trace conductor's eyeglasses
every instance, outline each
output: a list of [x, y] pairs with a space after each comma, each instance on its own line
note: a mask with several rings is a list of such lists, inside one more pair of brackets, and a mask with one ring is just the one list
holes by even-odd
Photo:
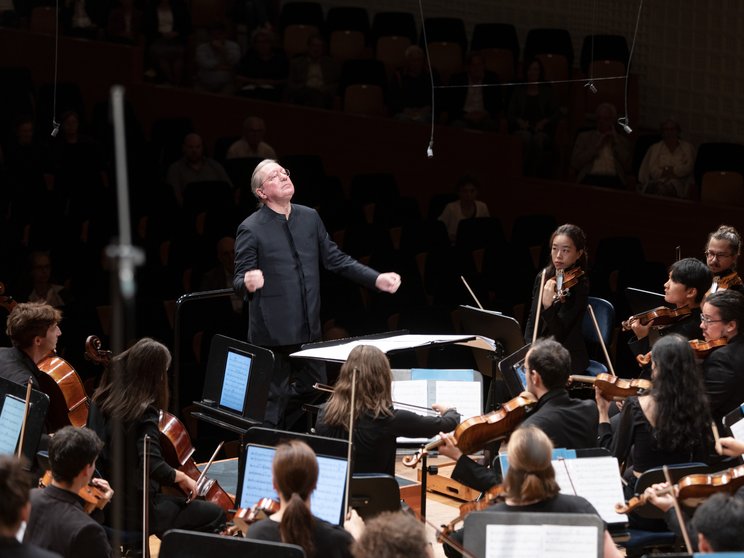
[[281, 169], [276, 171], [272, 173], [261, 183], [262, 185], [268, 182], [274, 181], [282, 175], [289, 177], [290, 173], [289, 169], [283, 168]]

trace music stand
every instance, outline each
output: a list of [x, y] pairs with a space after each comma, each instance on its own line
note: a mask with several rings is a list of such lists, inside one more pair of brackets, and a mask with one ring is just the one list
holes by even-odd
[[[533, 540], [542, 534], [547, 537], [546, 530], [553, 526], [564, 529], [572, 544], [578, 544], [578, 534], [575, 530], [577, 526], [596, 528], [596, 555], [592, 552], [581, 553], [577, 551], [576, 556], [586, 557], [593, 556], [603, 558], [605, 525], [598, 515], [587, 514], [512, 512], [483, 511], [469, 514], [464, 520], [464, 541], [463, 546], [476, 556], [486, 556], [487, 543], [490, 547], [490, 551], [494, 551], [494, 545], [510, 543], [505, 538], [488, 536], [488, 527], [492, 525], [509, 526], [504, 529], [504, 533], [509, 533], [520, 542], [541, 542]], [[520, 526], [528, 526], [533, 528], [524, 534], [518, 532]], [[541, 549], [533, 554], [550, 557], [550, 552], [544, 553]], [[584, 531], [583, 535], [590, 536], [592, 531]], [[546, 544], [544, 548], [549, 548], [550, 544]], [[496, 550], [495, 555], [502, 554]]]
[[160, 558], [202, 558], [206, 556], [239, 556], [243, 558], [305, 558], [304, 549], [297, 545], [275, 542], [246, 539], [177, 529], [173, 529], [166, 532], [163, 536], [159, 552]]
[[[28, 459], [29, 463], [33, 463], [35, 458], [40, 439], [43, 432], [47, 413], [50, 404], [50, 400], [48, 395], [38, 390], [32, 389], [31, 394], [29, 411], [26, 421], [26, 427], [23, 442], [23, 455]], [[25, 401], [27, 387], [3, 378], [0, 378], [0, 414], [5, 403], [7, 394], [23, 402]]]
[[401, 507], [400, 487], [396, 479], [390, 475], [377, 473], [358, 473], [353, 475], [350, 484], [349, 505], [356, 510], [364, 521], [386, 511], [398, 511]]

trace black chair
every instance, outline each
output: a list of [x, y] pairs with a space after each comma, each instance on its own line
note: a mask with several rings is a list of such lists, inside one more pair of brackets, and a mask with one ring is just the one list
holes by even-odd
[[347, 86], [358, 84], [376, 85], [381, 87], [385, 91], [387, 87], [387, 76], [384, 64], [380, 60], [364, 59], [354, 59], [345, 61], [341, 71], [339, 92], [342, 98]]
[[513, 24], [505, 23], [479, 23], [474, 26], [471, 42], [471, 50], [474, 51], [493, 48], [510, 50], [513, 53], [515, 66], [519, 58], [520, 48], [516, 29]]
[[413, 14], [406, 12], [379, 12], [374, 15], [371, 31], [371, 34], [374, 41], [383, 36], [397, 36], [409, 38], [412, 44], [416, 42], [417, 36], [417, 26]]
[[324, 25], [324, 19], [322, 7], [319, 2], [302, 1], [290, 2], [282, 5], [279, 16], [279, 29], [281, 34], [288, 25], [302, 25], [313, 26], [318, 29], [322, 29]]
[[456, 43], [460, 45], [463, 53], [467, 51], [467, 36], [464, 22], [461, 18], [443, 17], [431, 17], [424, 20], [425, 35], [421, 33], [421, 44], [425, 39], [428, 43], [439, 42]]
[[364, 173], [355, 175], [351, 178], [350, 195], [351, 201], [358, 205], [364, 205], [370, 203], [380, 204], [392, 206], [394, 202], [399, 196], [398, 186], [393, 173]]
[[595, 35], [587, 35], [583, 41], [580, 57], [580, 67], [585, 74], [588, 74], [589, 66], [592, 62], [599, 60], [604, 60], [619, 61], [626, 65], [629, 57], [629, 51], [627, 41], [623, 35], [597, 34]]
[[744, 145], [736, 143], [714, 142], [709, 143], [704, 143], [699, 146], [695, 163], [694, 173], [696, 183], [701, 186], [703, 176], [706, 172], [715, 171], [737, 172], [744, 175]]
[[369, 17], [366, 9], [361, 7], [339, 6], [334, 6], [328, 9], [326, 17], [326, 29], [329, 34], [335, 31], [361, 31], [366, 37], [370, 30]]
[[243, 558], [305, 558], [305, 553], [300, 546], [283, 543], [246, 539], [174, 529], [165, 533], [162, 540], [159, 553], [160, 558], [202, 558], [206, 556], [239, 556]]
[[223, 164], [226, 159], [227, 153], [231, 145], [242, 136], [237, 135], [233, 135], [229, 136], [218, 137], [215, 141], [212, 155], [214, 159]]
[[569, 70], [573, 67], [574, 55], [573, 45], [569, 31], [565, 29], [547, 28], [536, 28], [529, 31], [526, 38], [524, 46], [524, 60], [530, 60], [542, 54], [546, 54], [561, 55], [566, 57]]

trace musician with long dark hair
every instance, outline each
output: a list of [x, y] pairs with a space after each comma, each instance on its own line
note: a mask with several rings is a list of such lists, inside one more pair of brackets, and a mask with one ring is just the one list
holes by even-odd
[[[247, 537], [254, 539], [288, 543], [302, 546], [307, 558], [351, 558], [350, 547], [354, 540], [351, 534], [343, 528], [331, 524], [313, 515], [310, 506], [311, 495], [316, 488], [319, 471], [316, 455], [307, 444], [299, 440], [291, 440], [277, 446], [272, 465], [273, 485], [280, 497], [280, 509], [268, 518], [251, 525]], [[351, 523], [361, 524], [360, 517], [355, 514]]]
[[[572, 224], [565, 224], [558, 227], [553, 233], [550, 240], [551, 261], [545, 269], [545, 282], [540, 292], [543, 274], [539, 272], [534, 284], [531, 308], [524, 334], [526, 343], [532, 342], [538, 311], [538, 305], [541, 305], [537, 330], [537, 338], [552, 337], [567, 348], [571, 356], [572, 373], [584, 373], [589, 363], [589, 359], [582, 332], [582, 321], [588, 305], [589, 283], [586, 273], [588, 261], [586, 235], [582, 229]], [[564, 292], [561, 286], [562, 276], [567, 276], [579, 269], [585, 271], [575, 285]]]
[[[112, 359], [110, 368], [104, 373], [99, 386], [93, 395], [88, 424], [106, 444], [97, 462], [103, 478], [113, 478], [113, 470], [117, 465], [124, 474], [124, 492], [114, 497], [124, 497], [125, 530], [141, 532], [142, 484], [144, 451], [143, 442], [145, 435], [150, 436], [149, 465], [149, 532], [161, 536], [166, 530], [174, 528], [210, 532], [218, 530], [225, 524], [225, 512], [214, 504], [200, 500], [187, 501], [186, 496], [173, 496], [160, 493], [161, 486], [178, 486], [186, 495], [195, 491], [195, 481], [183, 472], [172, 467], [164, 460], [159, 439], [159, 410], [168, 408], [168, 369], [171, 363], [170, 351], [164, 345], [150, 338], [142, 338], [128, 349]], [[116, 463], [112, 443], [116, 427], [120, 429], [123, 442], [123, 451]]]

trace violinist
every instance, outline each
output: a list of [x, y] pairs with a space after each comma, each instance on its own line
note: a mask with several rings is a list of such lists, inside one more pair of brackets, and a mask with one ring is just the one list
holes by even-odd
[[307, 558], [351, 558], [351, 545], [354, 539], [349, 531], [361, 532], [364, 521], [354, 512], [343, 528], [331, 524], [313, 515], [310, 506], [311, 495], [316, 486], [319, 472], [316, 455], [306, 443], [298, 440], [291, 440], [277, 446], [272, 465], [273, 484], [280, 498], [280, 509], [265, 519], [254, 523], [248, 532], [248, 537], [252, 539], [289, 543], [301, 546]]
[[[504, 479], [506, 501], [489, 507], [486, 511], [541, 513], [580, 513], [598, 515], [594, 507], [582, 497], [560, 492], [555, 479], [555, 472], [551, 462], [553, 446], [545, 433], [534, 426], [520, 426], [513, 434], [509, 442], [507, 454], [509, 466]], [[603, 536], [604, 542], [604, 557], [615, 558], [622, 556], [606, 529]], [[449, 558], [460, 555], [451, 546], [444, 544], [445, 553]], [[462, 531], [454, 531], [453, 539], [462, 542]]]
[[426, 532], [423, 523], [410, 513], [402, 511], [395, 512], [384, 512], [365, 522], [364, 529], [352, 547], [354, 558], [434, 558], [432, 546], [428, 541]]
[[600, 445], [610, 450], [620, 463], [633, 464], [626, 468], [625, 475], [630, 491], [634, 488], [636, 479], [647, 470], [664, 465], [695, 462], [707, 462], [710, 448], [711, 421], [701, 376], [697, 368], [693, 352], [686, 340], [681, 335], [673, 334], [662, 338], [653, 346], [651, 365], [653, 388], [649, 394], [626, 399], [617, 429], [614, 434], [610, 425], [609, 412], [610, 402], [603, 397], [600, 389], [596, 391], [596, 401], [599, 412], [599, 425]]
[[55, 351], [58, 339], [61, 334], [59, 324], [62, 318], [61, 311], [45, 303], [19, 303], [13, 308], [7, 319], [7, 331], [13, 346], [9, 348], [0, 348], [0, 377], [25, 386], [29, 379], [36, 390], [40, 388], [38, 377], [43, 374], [36, 365]]
[[[550, 239], [551, 253], [551, 262], [544, 271], [545, 282], [542, 291], [538, 293], [542, 281], [543, 273], [538, 274], [533, 289], [532, 304], [525, 331], [525, 342], [530, 343], [533, 337], [535, 320], [538, 312], [538, 304], [541, 304], [537, 334], [539, 338], [552, 336], [567, 348], [571, 356], [572, 373], [583, 373], [590, 362], [582, 333], [582, 321], [588, 305], [589, 283], [586, 273], [587, 263], [586, 236], [582, 229], [573, 224], [563, 224], [555, 230]], [[567, 277], [580, 271], [584, 272], [569, 289], [562, 288], [558, 283], [562, 281], [561, 275]]]
[[[88, 424], [105, 443], [99, 462], [99, 467], [103, 476], [111, 478], [114, 467], [120, 467], [124, 477], [123, 489], [124, 527], [126, 531], [141, 531], [143, 455], [143, 439], [146, 434], [150, 437], [149, 529], [151, 534], [161, 535], [170, 528], [209, 532], [219, 531], [226, 519], [223, 509], [210, 502], [194, 499], [189, 502], [185, 496], [173, 496], [160, 493], [160, 486], [178, 486], [186, 494], [194, 494], [195, 481], [183, 472], [168, 465], [163, 458], [159, 437], [159, 410], [168, 408], [168, 371], [171, 361], [171, 354], [164, 345], [150, 338], [142, 338], [131, 347], [113, 358], [111, 364], [93, 395]], [[124, 446], [120, 461], [114, 463], [112, 444], [115, 428], [120, 428]]]
[[316, 426], [316, 434], [348, 440], [348, 426], [350, 417], [352, 372], [356, 368], [356, 380], [353, 443], [355, 452], [353, 473], [383, 473], [394, 475], [395, 467], [396, 438], [400, 436], [413, 437], [431, 437], [442, 431], [450, 432], [459, 424], [460, 416], [455, 408], [445, 404], [435, 403], [432, 407], [440, 416], [422, 416], [410, 411], [393, 409], [391, 388], [392, 374], [387, 356], [378, 348], [368, 345], [361, 345], [352, 349], [347, 360], [342, 367], [332, 395], [319, 414]]
[[692, 311], [669, 325], [662, 328], [657, 328], [651, 323], [643, 325], [640, 320], [633, 319], [629, 320], [634, 336], [627, 342], [634, 355], [646, 355], [653, 344], [650, 334], [653, 327], [659, 337], [676, 332], [688, 340], [699, 339], [701, 335], [700, 320], [700, 305], [711, 283], [711, 274], [708, 268], [701, 262], [695, 258], [684, 258], [671, 265], [669, 269], [669, 277], [664, 286], [664, 297], [665, 301], [674, 305], [676, 309], [687, 307]]
[[[65, 558], [110, 558], [112, 551], [105, 531], [101, 524], [84, 510], [84, 502], [78, 493], [91, 482], [100, 489], [104, 505], [111, 499], [113, 492], [104, 479], [93, 479], [98, 456], [103, 446], [101, 441], [91, 429], [68, 426], [61, 429], [49, 440], [49, 459], [52, 476], [52, 483], [44, 488], [34, 489], [31, 494], [31, 512], [24, 535], [24, 541], [60, 554]], [[103, 520], [103, 514], [97, 509], [98, 519]]]
[[744, 323], [744, 294], [732, 289], [718, 291], [706, 297], [700, 319], [705, 341], [712, 341], [722, 338], [727, 339], [727, 344], [709, 353], [702, 363], [705, 389], [710, 403], [711, 415], [721, 429], [721, 418], [744, 402], [744, 348], [744, 337], [738, 334], [739, 325]]
[[61, 558], [59, 554], [53, 553], [30, 544], [22, 544], [16, 537], [23, 523], [28, 521], [31, 508], [29, 496], [33, 484], [32, 477], [26, 470], [22, 461], [13, 456], [7, 455], [0, 455], [0, 510], [0, 555], [4, 558]]
[[[574, 449], [597, 447], [597, 407], [590, 401], [570, 398], [565, 387], [567, 383], [570, 370], [570, 356], [566, 348], [553, 339], [539, 339], [527, 352], [525, 363], [527, 383], [527, 390], [537, 398], [538, 402], [526, 419], [522, 422], [522, 426], [534, 426], [542, 430], [556, 447]], [[485, 491], [500, 482], [500, 475], [493, 469], [488, 469], [476, 463], [457, 449], [452, 442], [451, 437], [447, 436], [444, 445], [440, 447], [440, 453], [457, 461], [451, 477], [477, 490]]]
[[744, 292], [744, 285], [736, 269], [741, 247], [741, 238], [737, 230], [732, 226], [722, 225], [717, 229], [709, 234], [705, 252], [706, 262], [713, 275], [713, 281], [709, 293], [729, 288]]

